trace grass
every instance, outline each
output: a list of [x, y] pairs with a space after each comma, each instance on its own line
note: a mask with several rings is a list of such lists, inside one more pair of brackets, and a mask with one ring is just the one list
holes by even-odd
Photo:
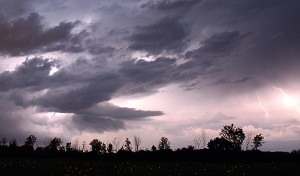
[[111, 161], [89, 160], [61, 159], [27, 159], [5, 158], [0, 158], [0, 176], [13, 175], [60, 175], [71, 176], [76, 175], [87, 176], [91, 176], [95, 175], [100, 176], [153, 176], [151, 175], [160, 176], [180, 176], [184, 175], [193, 176], [206, 175], [211, 176], [216, 175], [235, 176], [252, 175], [250, 176], [261, 175], [265, 176], [268, 175], [276, 176], [282, 175], [287, 176], [298, 175], [300, 172], [300, 163], [221, 163], [220, 162], [214, 163], [211, 162], [167, 161], [152, 162], [148, 161], [127, 161]]

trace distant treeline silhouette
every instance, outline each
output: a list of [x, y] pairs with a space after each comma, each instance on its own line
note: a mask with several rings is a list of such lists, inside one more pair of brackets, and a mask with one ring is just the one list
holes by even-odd
[[[243, 150], [241, 147], [246, 136], [245, 135], [242, 128], [236, 127], [232, 124], [230, 125], [226, 125], [221, 129], [220, 136], [210, 140], [207, 144], [207, 148], [204, 147], [200, 149], [200, 142], [205, 143], [205, 136], [203, 132], [201, 138], [195, 138], [194, 140], [195, 146], [190, 145], [185, 147], [174, 150], [171, 149], [171, 143], [167, 137], [161, 137], [158, 146], [153, 145], [151, 150], [140, 150], [141, 140], [138, 136], [134, 136], [133, 144], [127, 137], [124, 144], [120, 147], [121, 141], [122, 139], [115, 137], [111, 143], [106, 144], [98, 139], [93, 139], [89, 144], [92, 150], [88, 150], [85, 142], [84, 141], [80, 150], [78, 147], [72, 147], [71, 142], [67, 142], [65, 146], [62, 146], [62, 139], [55, 137], [46, 142], [45, 147], [33, 147], [38, 139], [33, 135], [29, 135], [26, 139], [23, 145], [19, 146], [16, 140], [11, 140], [10, 142], [5, 138], [0, 139], [0, 157], [52, 158], [79, 158], [111, 160], [186, 160], [209, 161], [240, 162], [259, 161], [257, 162], [265, 161], [280, 162], [285, 161], [289, 162], [294, 161], [300, 161], [300, 150], [290, 152], [262, 152], [258, 149], [264, 144], [264, 137], [260, 134], [255, 135], [251, 141], [252, 145], [252, 150]], [[248, 149], [250, 139], [246, 144]]]

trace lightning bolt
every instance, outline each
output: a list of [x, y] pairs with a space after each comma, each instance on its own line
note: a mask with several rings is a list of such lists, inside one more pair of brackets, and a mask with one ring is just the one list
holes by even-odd
[[279, 90], [284, 97], [288, 97], [284, 91], [283, 90], [283, 89], [273, 86], [273, 88]]
[[263, 106], [259, 96], [257, 92], [256, 95], [257, 93], [257, 100], [258, 98], [260, 108], [264, 111], [265, 115], [266, 118], [269, 119], [269, 114], [266, 108]]
[[273, 88], [279, 90], [282, 95], [284, 98], [284, 100], [287, 105], [288, 106], [294, 110], [300, 112], [300, 107], [296, 102], [296, 101], [286, 94], [283, 89], [276, 87], [273, 86]]

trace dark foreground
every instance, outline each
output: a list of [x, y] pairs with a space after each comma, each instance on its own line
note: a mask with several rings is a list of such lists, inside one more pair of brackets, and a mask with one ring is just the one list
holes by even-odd
[[180, 176], [185, 175], [189, 176], [204, 175], [226, 175], [231, 176], [235, 175], [239, 176], [248, 175], [254, 176], [255, 175], [264, 175], [262, 176], [270, 175], [274, 176], [279, 175], [289, 176], [296, 175], [298, 176], [300, 172], [300, 163], [296, 162], [274, 162], [276, 163], [268, 162], [261, 162], [257, 163], [251, 162], [244, 162], [240, 163], [234, 162], [229, 163], [219, 162], [180, 161], [106, 161], [83, 159], [31, 159], [9, 158], [0, 158], [0, 168], [1, 176], [10, 175], [75, 175], [90, 176], [97, 175], [99, 176], [104, 175], [111, 176], [115, 175], [134, 176], [145, 176], [149, 175], [162, 176]]

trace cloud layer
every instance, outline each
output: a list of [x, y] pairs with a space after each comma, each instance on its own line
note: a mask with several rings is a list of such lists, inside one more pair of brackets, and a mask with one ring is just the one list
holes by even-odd
[[[299, 85], [296, 80], [299, 74], [300, 39], [299, 32], [300, 27], [298, 1], [283, 2], [279, 0], [271, 1], [252, 0], [248, 1], [192, 0], [150, 0], [102, 1], [88, 0], [83, 7], [82, 1], [76, 0], [71, 2], [57, 0], [49, 2], [36, 0], [11, 2], [6, 0], [0, 2], [7, 5], [7, 9], [2, 9], [0, 16], [0, 57], [1, 69], [0, 78], [1, 118], [2, 123], [0, 134], [13, 136], [19, 133], [24, 135], [30, 132], [29, 128], [44, 129], [45, 123], [39, 118], [54, 113], [60, 114], [54, 123], [47, 122], [53, 131], [59, 131], [54, 125], [68, 129], [68, 136], [72, 137], [83, 133], [101, 133], [133, 130], [136, 124], [169, 129], [162, 123], [157, 125], [161, 118], [168, 119], [174, 128], [171, 132], [178, 133], [176, 120], [170, 118], [171, 114], [177, 117], [181, 114], [189, 114], [190, 109], [200, 109], [192, 115], [199, 114], [199, 126], [214, 130], [220, 127], [221, 123], [232, 121], [244, 126], [254, 126], [263, 130], [270, 129], [275, 131], [282, 128], [275, 126], [280, 122], [291, 123], [286, 129], [295, 132], [299, 122], [297, 113], [292, 113], [281, 110], [268, 123], [255, 124], [251, 117], [262, 111], [257, 104], [257, 95], [261, 95], [262, 103], [269, 111], [279, 111], [272, 103], [281, 93], [272, 89], [277, 86], [297, 98]], [[157, 103], [162, 105], [156, 109], [148, 108], [156, 105], [137, 105], [133, 108], [119, 106], [112, 103], [117, 99], [127, 97], [128, 101], [133, 99], [155, 95]], [[172, 111], [168, 111], [168, 99], [163, 99], [164, 90], [173, 86], [180, 87], [173, 92], [168, 92], [169, 97], [174, 96], [182, 100]], [[179, 112], [184, 101], [190, 101], [191, 107]], [[284, 115], [289, 116], [284, 120], [277, 120]], [[8, 69], [12, 64], [15, 69]], [[187, 126], [193, 126], [187, 121]], [[17, 132], [11, 132], [12, 127]], [[195, 97], [200, 98], [198, 103]], [[207, 118], [205, 114], [211, 114]], [[14, 120], [20, 117], [20, 121]]]

